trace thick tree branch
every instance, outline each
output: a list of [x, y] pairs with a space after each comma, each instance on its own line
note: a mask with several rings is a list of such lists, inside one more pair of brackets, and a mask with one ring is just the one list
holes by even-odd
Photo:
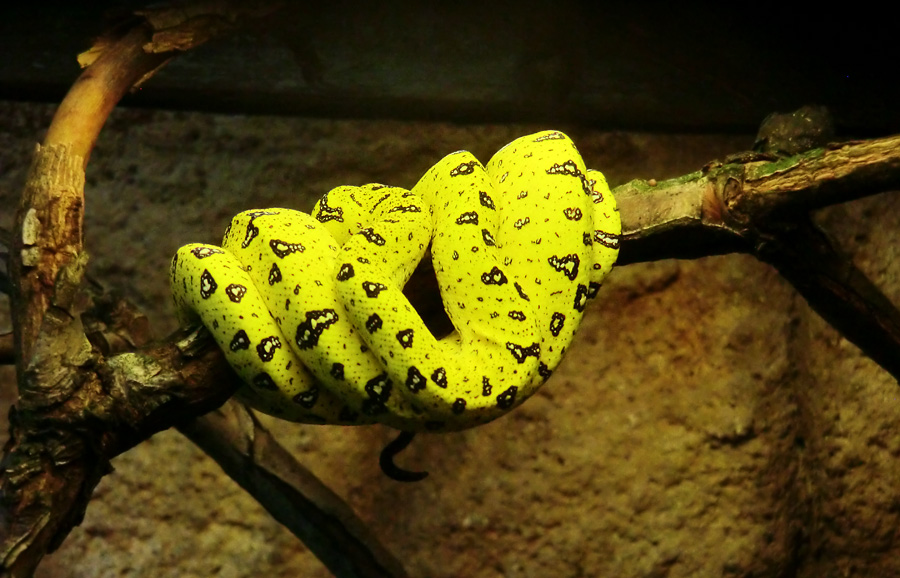
[[620, 265], [666, 258], [690, 258], [735, 252], [752, 252], [757, 237], [748, 231], [755, 224], [784, 215], [804, 214], [812, 210], [882, 192], [900, 189], [900, 135], [878, 139], [841, 143], [774, 160], [758, 160], [759, 155], [738, 156], [729, 162], [715, 162], [694, 173], [661, 182], [637, 180], [613, 189], [623, 220], [622, 248], [619, 259]]
[[[18, 217], [10, 262], [20, 400], [10, 416], [11, 431], [0, 474], [0, 576], [30, 576], [43, 555], [57, 547], [81, 518], [96, 484], [109, 471], [108, 460], [157, 432], [179, 423], [302, 539], [340, 576], [406, 576], [402, 568], [373, 538], [345, 504], [288, 456], [263, 430], [252, 432], [253, 447], [228, 446], [239, 437], [226, 435], [237, 422], [211, 418], [190, 424], [190, 418], [204, 414], [230, 397], [239, 384], [207, 332], [172, 335], [165, 343], [107, 357], [116, 350], [142, 344], [147, 339], [146, 320], [117, 299], [82, 291], [83, 258], [82, 235], [84, 166], [99, 131], [113, 106], [130, 87], [170, 58], [169, 45], [185, 50], [231, 24], [226, 2], [207, 4], [213, 14], [187, 12], [161, 18], [167, 29], [158, 35], [141, 22], [121, 37], [89, 55], [91, 63], [58, 110], [43, 147], [38, 147]], [[247, 456], [263, 457], [269, 467], [254, 467]], [[241, 458], [240, 450], [253, 450]]]
[[811, 225], [806, 214], [812, 210], [890, 190], [900, 190], [900, 135], [885, 138], [836, 144], [773, 160], [760, 160], [753, 154], [738, 156], [731, 162], [710, 164], [701, 171], [656, 184], [637, 180], [614, 189], [623, 219], [623, 237], [619, 265], [663, 258], [689, 258], [734, 252], [747, 252], [774, 266], [806, 299], [811, 307], [900, 382], [900, 310], [844, 256], [838, 254], [825, 236]]
[[870, 280], [844, 256], [835, 249], [830, 239], [806, 218], [789, 221], [771, 222], [758, 229], [759, 235], [755, 253], [760, 259], [773, 265], [797, 290], [816, 312], [900, 382], [900, 312]]
[[293, 532], [329, 569], [335, 576], [351, 578], [401, 578], [408, 576], [400, 563], [388, 553], [347, 504], [292, 457], [269, 433], [243, 405], [232, 401], [217, 410], [179, 427], [180, 431], [216, 460], [226, 473], [252, 495], [281, 523]]
[[[127, 447], [148, 435], [146, 427], [156, 420], [135, 422], [116, 394], [130, 394], [127, 381], [116, 382], [118, 389], [110, 390], [111, 380], [100, 377], [116, 371], [91, 349], [79, 317], [84, 308], [80, 288], [86, 260], [83, 251], [84, 164], [97, 134], [112, 107], [135, 81], [164, 60], [163, 55], [147, 59], [136, 57], [149, 34], [147, 27], [137, 27], [124, 36], [85, 72], [64, 101], [42, 147], [38, 146], [17, 215], [9, 260], [19, 396], [18, 407], [10, 413], [10, 439], [6, 445], [0, 481], [0, 575], [30, 576], [43, 554], [56, 548], [74, 525], [78, 524], [95, 485], [109, 470], [110, 449]], [[154, 381], [164, 372], [159, 359], [144, 356], [142, 360], [146, 373], [131, 376], [141, 382]], [[119, 428], [97, 427], [98, 415], [118, 423]], [[186, 383], [169, 375], [157, 387]], [[123, 55], [138, 62], [133, 68], [126, 65]]]

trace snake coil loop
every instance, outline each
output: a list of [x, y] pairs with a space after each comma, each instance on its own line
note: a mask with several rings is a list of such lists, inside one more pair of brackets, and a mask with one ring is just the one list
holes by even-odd
[[[585, 307], [615, 263], [621, 226], [615, 202], [600, 171], [588, 170], [571, 140], [561, 132], [546, 131], [518, 139], [500, 150], [484, 168], [468, 151], [452, 153], [433, 166], [411, 190], [381, 185], [336, 188], [323, 196], [309, 214], [287, 209], [248, 210], [234, 217], [220, 247], [193, 243], [180, 248], [171, 264], [171, 277], [177, 312], [183, 324], [203, 323], [216, 339], [231, 365], [247, 385], [237, 395], [259, 410], [286, 419], [305, 423], [353, 425], [380, 422], [406, 432], [459, 430], [489, 422], [522, 403], [544, 383], [561, 360], [581, 320]], [[401, 291], [429, 245], [444, 307], [457, 331], [440, 340], [435, 339]], [[392, 466], [395, 445], [382, 456]], [[395, 443], [405, 445], [412, 436], [404, 434]]]

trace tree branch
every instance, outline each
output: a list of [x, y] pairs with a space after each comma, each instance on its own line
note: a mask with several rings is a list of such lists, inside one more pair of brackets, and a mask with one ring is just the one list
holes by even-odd
[[[165, 343], [107, 357], [116, 351], [144, 344], [148, 340], [146, 320], [121, 300], [83, 290], [82, 222], [84, 167], [99, 131], [113, 106], [134, 83], [145, 78], [172, 56], [161, 48], [176, 40], [179, 49], [191, 47], [184, 39], [207, 27], [221, 30], [223, 3], [211, 3], [218, 12], [209, 18], [195, 12], [162, 19], [168, 29], [158, 36], [142, 22], [89, 58], [92, 62], [59, 108], [43, 146], [38, 148], [18, 216], [10, 263], [20, 400], [9, 416], [11, 433], [0, 472], [0, 576], [30, 576], [44, 554], [55, 549], [80, 520], [96, 484], [110, 470], [108, 460], [158, 432], [177, 423], [294, 532], [340, 577], [404, 577], [404, 570], [368, 532], [345, 504], [298, 464], [235, 403], [229, 411], [190, 424], [190, 418], [204, 414], [229, 398], [240, 384], [206, 331], [173, 334]], [[263, 465], [253, 465], [251, 457], [263, 458]], [[250, 446], [236, 445], [235, 440], [253, 441]], [[236, 427], [243, 423], [255, 426], [250, 431]]]
[[622, 247], [618, 261], [619, 265], [669, 258], [691, 258], [736, 252], [753, 252], [757, 237], [749, 231], [755, 225], [774, 218], [804, 214], [816, 209], [900, 188], [900, 135], [877, 139], [840, 143], [773, 160], [759, 160], [762, 155], [738, 155], [728, 162], [713, 162], [697, 172], [662, 182], [635, 180], [614, 189], [623, 224]]
[[623, 234], [619, 265], [663, 258], [686, 258], [745, 251], [776, 267], [819, 314], [900, 382], [900, 311], [850, 260], [838, 253], [824, 234], [814, 228], [807, 217], [808, 211], [882, 192], [900, 189], [900, 135], [877, 139], [836, 144], [773, 160], [759, 160], [760, 155], [739, 155], [731, 162], [709, 164], [701, 171], [656, 184], [637, 180], [613, 189], [622, 215]]
[[381, 578], [403, 578], [407, 575], [401, 564], [385, 549], [346, 503], [293, 458], [269, 433], [242, 404], [231, 401], [219, 409], [180, 426], [179, 430], [219, 463], [223, 470], [261, 503], [272, 516], [292, 532], [338, 577]]

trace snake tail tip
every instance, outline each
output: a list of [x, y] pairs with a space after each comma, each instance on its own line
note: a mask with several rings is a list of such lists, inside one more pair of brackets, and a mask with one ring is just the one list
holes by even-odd
[[409, 445], [416, 434], [413, 432], [402, 431], [395, 439], [385, 446], [380, 455], [379, 464], [384, 474], [388, 477], [396, 481], [403, 482], [415, 482], [420, 481], [428, 476], [428, 472], [416, 472], [403, 469], [397, 466], [393, 461], [394, 457]]

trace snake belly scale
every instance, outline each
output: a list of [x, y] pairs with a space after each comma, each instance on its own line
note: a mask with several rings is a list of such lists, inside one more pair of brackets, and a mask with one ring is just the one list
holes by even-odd
[[[310, 214], [288, 209], [248, 210], [234, 217], [220, 247], [193, 243], [180, 248], [171, 264], [171, 278], [177, 313], [183, 325], [202, 323], [208, 328], [237, 374], [247, 383], [237, 396], [263, 412], [296, 422], [353, 425], [379, 422], [407, 432], [459, 430], [489, 422], [519, 405], [547, 380], [561, 360], [580, 323], [585, 307], [615, 263], [621, 227], [615, 201], [601, 172], [588, 170], [571, 140], [559, 131], [546, 131], [518, 139], [497, 152], [485, 167], [465, 150], [447, 156], [432, 167], [411, 190], [379, 185], [337, 187], [323, 196]], [[450, 336], [436, 340], [401, 291], [429, 247], [445, 310], [456, 329]]]

